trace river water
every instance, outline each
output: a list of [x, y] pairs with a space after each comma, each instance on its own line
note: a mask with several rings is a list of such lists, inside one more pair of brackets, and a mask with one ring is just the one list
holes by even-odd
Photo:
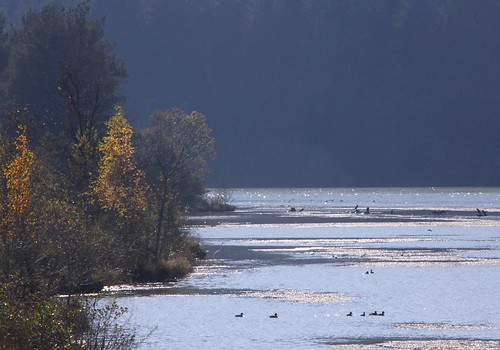
[[[141, 349], [475, 349], [500, 349], [500, 189], [234, 189], [223, 192], [238, 209], [233, 213], [192, 217], [193, 231], [208, 249], [208, 258], [199, 265], [190, 277], [177, 283], [116, 287], [109, 290], [117, 295], [119, 304], [129, 308], [130, 321], [140, 336], [153, 332], [142, 344]], [[369, 316], [376, 311], [385, 316]], [[242, 312], [245, 317], [234, 317]], [[270, 318], [276, 312], [279, 318]]]

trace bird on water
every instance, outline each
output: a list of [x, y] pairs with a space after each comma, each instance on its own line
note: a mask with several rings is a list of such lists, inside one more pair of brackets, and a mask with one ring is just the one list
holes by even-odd
[[222, 249], [222, 247], [224, 243], [225, 242], [222, 242], [218, 250], [216, 250], [213, 254], [213, 258], [216, 259], [218, 258], [218, 255]]

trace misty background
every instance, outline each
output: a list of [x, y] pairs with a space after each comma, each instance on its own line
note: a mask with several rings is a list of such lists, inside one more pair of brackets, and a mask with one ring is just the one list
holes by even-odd
[[[284, 0], [101, 0], [90, 2], [94, 18], [106, 18], [106, 34], [116, 45], [116, 54], [125, 62], [129, 76], [124, 90], [126, 115], [135, 126], [143, 126], [153, 111], [177, 106], [187, 111], [195, 110], [204, 114], [216, 140], [217, 157], [213, 162], [209, 185], [226, 187], [297, 186], [367, 187], [372, 186], [500, 186], [500, 1], [494, 0], [382, 0], [378, 1]], [[1, 0], [0, 6], [11, 21], [19, 20], [29, 7], [38, 8], [49, 1]], [[71, 6], [79, 1], [54, 1]]]

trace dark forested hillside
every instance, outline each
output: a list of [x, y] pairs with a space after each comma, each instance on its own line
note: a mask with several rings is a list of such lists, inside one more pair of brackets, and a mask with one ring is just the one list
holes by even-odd
[[[144, 125], [152, 110], [177, 106], [185, 110], [197, 110], [205, 114], [217, 142], [217, 158], [213, 164], [212, 185], [225, 186], [500, 186], [500, 1], [496, 0], [390, 0], [375, 1], [365, 0], [340, 1], [320, 0], [179, 0], [165, 1], [107, 0], [91, 2], [94, 17], [106, 17], [106, 35], [115, 42], [117, 55], [125, 61], [129, 75], [125, 90], [127, 111], [136, 125]], [[33, 1], [8, 1], [3, 7], [8, 16], [16, 16], [20, 7], [33, 5]]]

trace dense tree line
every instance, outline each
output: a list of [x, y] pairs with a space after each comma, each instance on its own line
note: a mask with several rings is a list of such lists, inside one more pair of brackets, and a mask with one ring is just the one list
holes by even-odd
[[[92, 349], [130, 348], [135, 344], [133, 336], [112, 325], [114, 319], [125, 311], [112, 304], [98, 310], [96, 305], [71, 296], [62, 304], [55, 296], [62, 293], [72, 296], [85, 292], [100, 290], [104, 284], [140, 281], [163, 281], [182, 277], [191, 271], [194, 261], [205, 253], [199, 242], [191, 238], [185, 224], [187, 211], [203, 203], [204, 179], [207, 172], [207, 160], [214, 155], [214, 141], [203, 114], [196, 112], [187, 113], [177, 108], [154, 112], [149, 126], [137, 131], [130, 125], [121, 106], [124, 98], [119, 92], [127, 75], [125, 66], [104, 34], [104, 21], [90, 19], [88, 2], [70, 7], [52, 4], [27, 12], [18, 25], [10, 26], [0, 12], [0, 82], [2, 97], [0, 104], [0, 348], [19, 349], [79, 348]], [[94, 327], [109, 323], [100, 330]]]
[[[206, 114], [218, 144], [218, 158], [210, 165], [213, 170], [212, 184], [222, 186], [496, 186], [500, 177], [500, 163], [492, 160], [491, 154], [498, 148], [499, 71], [495, 57], [500, 56], [500, 41], [495, 34], [500, 30], [500, 0], [442, 0], [340, 0], [179, 0], [165, 1], [105, 0], [93, 2], [93, 16], [106, 17], [106, 33], [117, 45], [117, 51], [127, 64], [129, 84], [123, 88], [127, 96], [126, 107], [133, 125], [145, 125], [149, 114], [155, 109], [179, 106], [185, 110], [201, 110]], [[3, 5], [10, 17], [16, 18], [35, 2], [31, 0], [4, 0]], [[71, 4], [77, 0], [54, 0]]]
[[[496, 35], [500, 28], [500, 2], [496, 0], [473, 1], [469, 0], [440, 1], [428, 0], [289, 0], [228, 0], [122, 1], [108, 0], [96, 2], [95, 12], [107, 15], [109, 36], [120, 45], [118, 49], [129, 67], [128, 106], [139, 118], [160, 105], [179, 105], [186, 109], [198, 108], [206, 113], [218, 143], [218, 156], [213, 166], [215, 183], [231, 186], [461, 186], [499, 185], [500, 165], [490, 157], [498, 147], [500, 75], [496, 59], [500, 54], [500, 41]], [[146, 119], [137, 118], [132, 121], [138, 125]]]

